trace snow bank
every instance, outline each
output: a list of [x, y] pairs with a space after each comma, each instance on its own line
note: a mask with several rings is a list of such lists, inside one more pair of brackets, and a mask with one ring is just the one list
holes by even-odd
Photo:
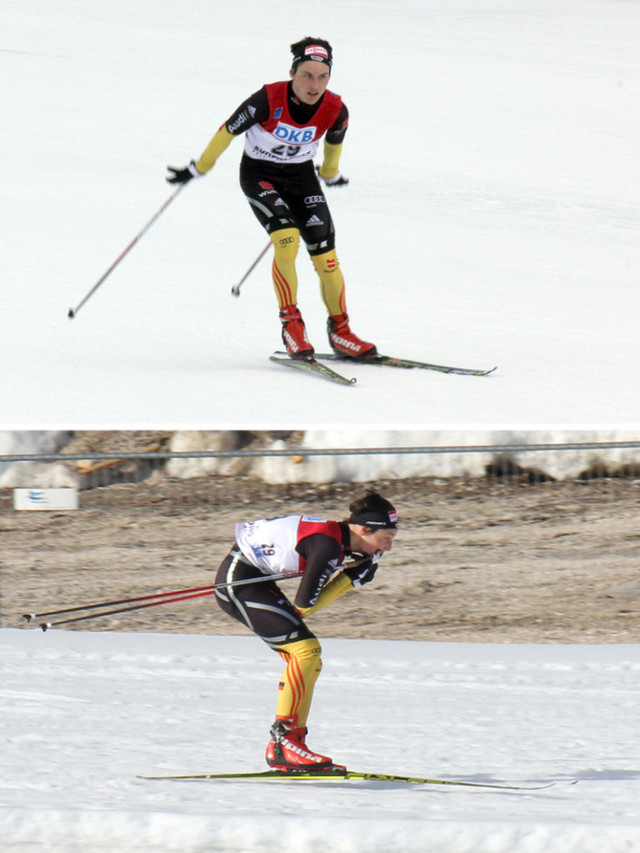
[[[36, 487], [40, 488], [61, 487], [78, 487], [79, 477], [76, 472], [61, 463], [19, 462], [13, 463], [4, 463], [0, 460], [0, 488]], [[69, 440], [71, 433], [64, 431], [29, 430], [31, 431], [12, 431], [0, 432], [0, 455], [7, 455], [49, 453], [58, 453]]]
[[[640, 447], [597, 447], [609, 443], [640, 442], [640, 430], [577, 431], [433, 430], [326, 429], [305, 431], [299, 452], [294, 455], [263, 457], [187, 457], [168, 460], [165, 471], [170, 477], [183, 478], [210, 476], [250, 475], [272, 484], [300, 483], [357, 482], [414, 477], [483, 477], [490, 466], [520, 468], [555, 480], [570, 480], [590, 473], [616, 475], [633, 466], [640, 467]], [[0, 488], [68, 486], [82, 487], [86, 480], [71, 466], [60, 463], [47, 464], [26, 462], [12, 464], [0, 477]], [[242, 450], [245, 446], [242, 432], [188, 430], [174, 432], [169, 449], [177, 453]], [[50, 452], [59, 440], [60, 433], [11, 433], [11, 453]], [[535, 445], [594, 444], [592, 448], [537, 450]], [[291, 445], [280, 440], [264, 443], [265, 452], [292, 450]], [[326, 451], [355, 450], [357, 454], [304, 456], [305, 450]], [[384, 453], [387, 448], [407, 448], [407, 453]], [[435, 448], [436, 452], [418, 452], [418, 448]], [[485, 448], [479, 451], [464, 452], [464, 448]], [[379, 453], [357, 452], [379, 448]], [[101, 484], [108, 484], [103, 475]]]
[[[359, 482], [378, 479], [393, 479], [420, 476], [447, 477], [482, 477], [490, 464], [505, 459], [525, 469], [533, 469], [553, 479], [571, 479], [598, 467], [605, 471], [614, 472], [626, 464], [640, 464], [640, 448], [555, 450], [535, 451], [535, 444], [598, 443], [632, 441], [640, 441], [640, 431], [547, 431], [463, 430], [430, 431], [343, 430], [330, 429], [322, 431], [306, 431], [301, 448], [321, 449], [408, 448], [457, 448], [458, 452], [374, 454], [310, 457], [304, 459], [264, 458], [253, 467], [253, 473], [270, 483], [305, 482]], [[466, 447], [493, 447], [502, 445], [513, 448], [505, 451], [459, 452]], [[273, 448], [285, 448], [283, 443], [275, 443]]]

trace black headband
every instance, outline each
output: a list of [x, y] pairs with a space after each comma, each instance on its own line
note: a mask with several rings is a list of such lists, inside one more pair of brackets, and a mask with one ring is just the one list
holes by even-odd
[[357, 524], [376, 529], [398, 529], [398, 518], [397, 513], [393, 508], [388, 511], [378, 510], [365, 510], [359, 513], [352, 513], [349, 519], [349, 523]]
[[315, 44], [304, 45], [299, 48], [293, 59], [294, 66], [302, 62], [309, 61], [317, 61], [325, 63], [330, 67], [332, 66], [332, 59], [331, 52], [321, 45]]

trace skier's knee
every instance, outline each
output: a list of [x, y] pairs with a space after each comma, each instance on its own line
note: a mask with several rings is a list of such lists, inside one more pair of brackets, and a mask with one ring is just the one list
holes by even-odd
[[274, 245], [275, 257], [284, 260], [294, 260], [298, 251], [300, 240], [300, 231], [296, 228], [285, 228], [274, 232], [269, 236]]
[[280, 650], [288, 657], [292, 656], [298, 659], [302, 666], [311, 668], [319, 673], [322, 667], [322, 649], [320, 643], [316, 637], [311, 637], [306, 639], [284, 645]]
[[341, 275], [339, 262], [334, 248], [333, 250], [320, 254], [311, 256], [312, 262], [317, 272], [321, 278], [335, 274]]

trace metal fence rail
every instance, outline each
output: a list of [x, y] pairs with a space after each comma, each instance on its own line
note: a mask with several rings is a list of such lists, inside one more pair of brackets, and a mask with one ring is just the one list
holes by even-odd
[[[261, 460], [293, 459], [297, 463], [308, 461], [306, 470], [279, 469], [276, 481], [284, 487], [287, 482], [360, 482], [380, 479], [433, 478], [460, 484], [470, 480], [503, 484], [510, 479], [521, 484], [565, 480], [640, 479], [640, 440], [634, 441], [611, 441], [450, 445], [345, 447], [316, 448], [297, 446], [276, 448], [254, 447], [177, 451], [156, 449], [135, 451], [125, 450], [0, 454], [0, 471], [13, 471], [15, 476], [4, 479], [4, 487], [42, 488], [50, 485], [52, 466], [63, 464], [62, 485], [74, 485], [82, 491], [118, 484], [142, 482], [161, 468], [169, 478], [246, 475], [262, 479], [270, 477], [242, 460]], [[222, 464], [201, 465], [196, 473], [173, 467], [170, 463], [215, 460]], [[372, 460], [371, 471], [381, 472], [364, 477], [362, 466], [356, 463], [358, 457], [378, 458], [378, 466]], [[321, 458], [336, 460], [332, 467], [314, 466], [313, 461]], [[416, 457], [425, 457], [424, 465], [415, 462]], [[5, 502], [0, 488], [0, 504]]]
[[292, 447], [280, 449], [255, 448], [251, 449], [184, 451], [117, 452], [49, 453], [0, 455], [0, 464], [20, 462], [40, 462], [47, 463], [91, 460], [98, 461], [118, 460], [165, 461], [177, 459], [218, 458], [295, 457], [383, 455], [421, 455], [486, 453], [500, 455], [528, 452], [549, 452], [621, 450], [637, 450], [640, 463], [640, 441], [609, 441], [605, 442], [582, 442], [522, 444], [467, 445], [329, 448], [318, 448]]

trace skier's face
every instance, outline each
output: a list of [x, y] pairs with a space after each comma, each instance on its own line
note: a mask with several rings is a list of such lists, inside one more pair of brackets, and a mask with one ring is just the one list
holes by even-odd
[[289, 70], [292, 81], [293, 92], [300, 101], [311, 106], [318, 103], [325, 91], [329, 82], [331, 71], [330, 67], [323, 62], [311, 60], [297, 64], [295, 69]]
[[361, 536], [362, 541], [361, 546], [363, 551], [370, 555], [380, 552], [390, 551], [393, 545], [394, 540], [399, 530], [388, 528], [373, 530], [363, 526]]

